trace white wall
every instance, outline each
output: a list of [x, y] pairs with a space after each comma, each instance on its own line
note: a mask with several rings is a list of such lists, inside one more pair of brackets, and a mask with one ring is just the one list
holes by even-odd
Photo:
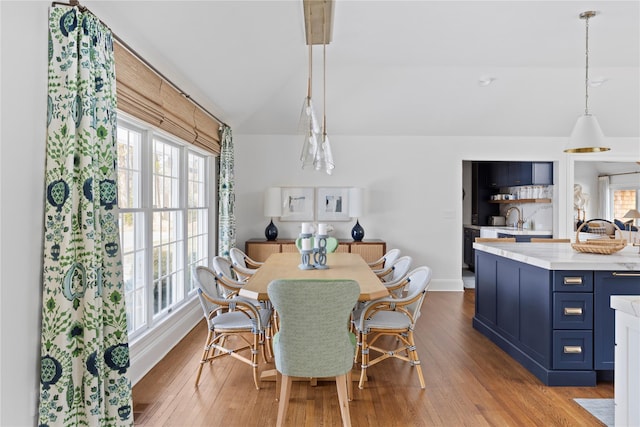
[[2, 1], [1, 6], [1, 41], [0, 50], [2, 57], [1, 95], [0, 192], [1, 198], [0, 251], [0, 334], [2, 345], [0, 352], [0, 426], [36, 425], [36, 404], [38, 395], [39, 329], [40, 324], [42, 228], [43, 218], [47, 73], [47, 2], [10, 2]]
[[[239, 245], [249, 237], [262, 237], [268, 220], [262, 216], [262, 194], [268, 186], [360, 186], [366, 188], [366, 212], [361, 219], [367, 238], [379, 238], [413, 256], [417, 264], [428, 264], [434, 268], [433, 289], [462, 290], [460, 266], [462, 262], [462, 160], [544, 160], [558, 161], [555, 197], [559, 199], [555, 228], [564, 234], [570, 221], [572, 199], [568, 201], [565, 187], [573, 185], [573, 164], [561, 151], [565, 139], [505, 138], [373, 136], [344, 137], [331, 135], [337, 167], [332, 177], [300, 170], [298, 160], [301, 140], [299, 136], [257, 136], [235, 135], [236, 159], [238, 234]], [[43, 204], [46, 102], [47, 38], [47, 11], [50, 1], [0, 1], [1, 68], [0, 222], [0, 426], [30, 426], [36, 424], [36, 406], [38, 391], [39, 331], [40, 325], [42, 223]], [[622, 160], [638, 154], [638, 139], [611, 144]], [[283, 237], [297, 234], [295, 224], [277, 222]], [[337, 237], [348, 237], [352, 222], [339, 224]], [[568, 118], [568, 130], [574, 118]]]
[[[413, 256], [415, 265], [430, 265], [434, 272], [431, 289], [461, 291], [463, 287], [461, 275], [462, 255], [462, 214], [463, 160], [538, 160], [555, 161], [562, 167], [566, 158], [562, 150], [564, 140], [558, 139], [448, 137], [366, 136], [357, 137], [335, 135], [331, 138], [336, 166], [333, 176], [301, 169], [298, 158], [302, 142], [301, 136], [235, 135], [237, 239], [240, 246], [249, 238], [264, 236], [264, 228], [269, 221], [261, 215], [264, 189], [271, 186], [356, 186], [365, 188], [365, 212], [359, 219], [365, 230], [365, 237], [386, 240], [388, 248], [397, 247], [404, 253]], [[295, 237], [298, 233], [298, 223], [276, 221], [280, 237]], [[352, 222], [335, 224], [337, 238], [349, 238]], [[565, 177], [561, 177], [557, 187], [562, 187]], [[557, 191], [555, 197], [560, 197], [564, 192]], [[554, 223], [554, 230], [558, 230], [560, 225]]]

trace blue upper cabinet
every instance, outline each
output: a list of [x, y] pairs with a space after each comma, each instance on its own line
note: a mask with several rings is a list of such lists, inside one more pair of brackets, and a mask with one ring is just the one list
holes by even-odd
[[553, 162], [491, 162], [488, 183], [491, 188], [510, 187], [533, 185], [553, 185]]

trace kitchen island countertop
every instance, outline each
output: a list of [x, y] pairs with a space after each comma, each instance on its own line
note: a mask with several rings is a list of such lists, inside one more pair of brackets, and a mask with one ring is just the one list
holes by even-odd
[[473, 243], [474, 249], [489, 253], [549, 270], [589, 270], [604, 271], [617, 270], [640, 271], [640, 256], [638, 248], [630, 245], [618, 252], [609, 255], [582, 253], [573, 249], [570, 243], [501, 243], [487, 242], [487, 243]]

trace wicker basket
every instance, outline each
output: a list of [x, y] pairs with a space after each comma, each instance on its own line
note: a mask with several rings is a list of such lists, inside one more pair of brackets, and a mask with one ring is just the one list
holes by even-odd
[[[627, 245], [627, 241], [624, 239], [611, 239], [606, 237], [598, 239], [589, 239], [585, 242], [580, 242], [579, 234], [584, 225], [588, 223], [585, 222], [576, 230], [576, 242], [571, 245], [574, 250], [585, 253], [604, 254], [612, 254], [621, 250]], [[619, 228], [614, 223], [614, 227], [619, 230]]]

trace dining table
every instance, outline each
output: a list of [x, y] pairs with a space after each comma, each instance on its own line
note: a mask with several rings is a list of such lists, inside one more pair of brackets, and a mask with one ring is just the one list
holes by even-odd
[[[346, 279], [355, 280], [360, 286], [359, 301], [363, 302], [387, 296], [389, 294], [385, 286], [360, 254], [335, 252], [327, 254], [326, 268], [320, 269], [300, 269], [301, 257], [300, 253], [272, 253], [249, 279], [239, 292], [239, 295], [245, 297], [260, 301], [269, 301], [267, 289], [270, 282], [276, 279]], [[276, 381], [276, 369], [271, 369], [261, 372], [261, 381]], [[316, 378], [295, 378], [294, 381], [302, 380], [309, 381], [311, 385], [316, 385], [318, 380], [328, 380]], [[359, 374], [353, 376], [354, 380], [360, 378]]]
[[262, 301], [268, 301], [267, 287], [269, 283], [276, 279], [321, 279], [330, 280], [349, 279], [358, 282], [360, 289], [359, 302], [368, 301], [387, 296], [388, 291], [379, 278], [360, 254], [335, 252], [327, 254], [326, 269], [300, 269], [301, 255], [297, 253], [275, 253], [270, 255], [263, 264], [249, 279], [239, 292], [240, 296]]

